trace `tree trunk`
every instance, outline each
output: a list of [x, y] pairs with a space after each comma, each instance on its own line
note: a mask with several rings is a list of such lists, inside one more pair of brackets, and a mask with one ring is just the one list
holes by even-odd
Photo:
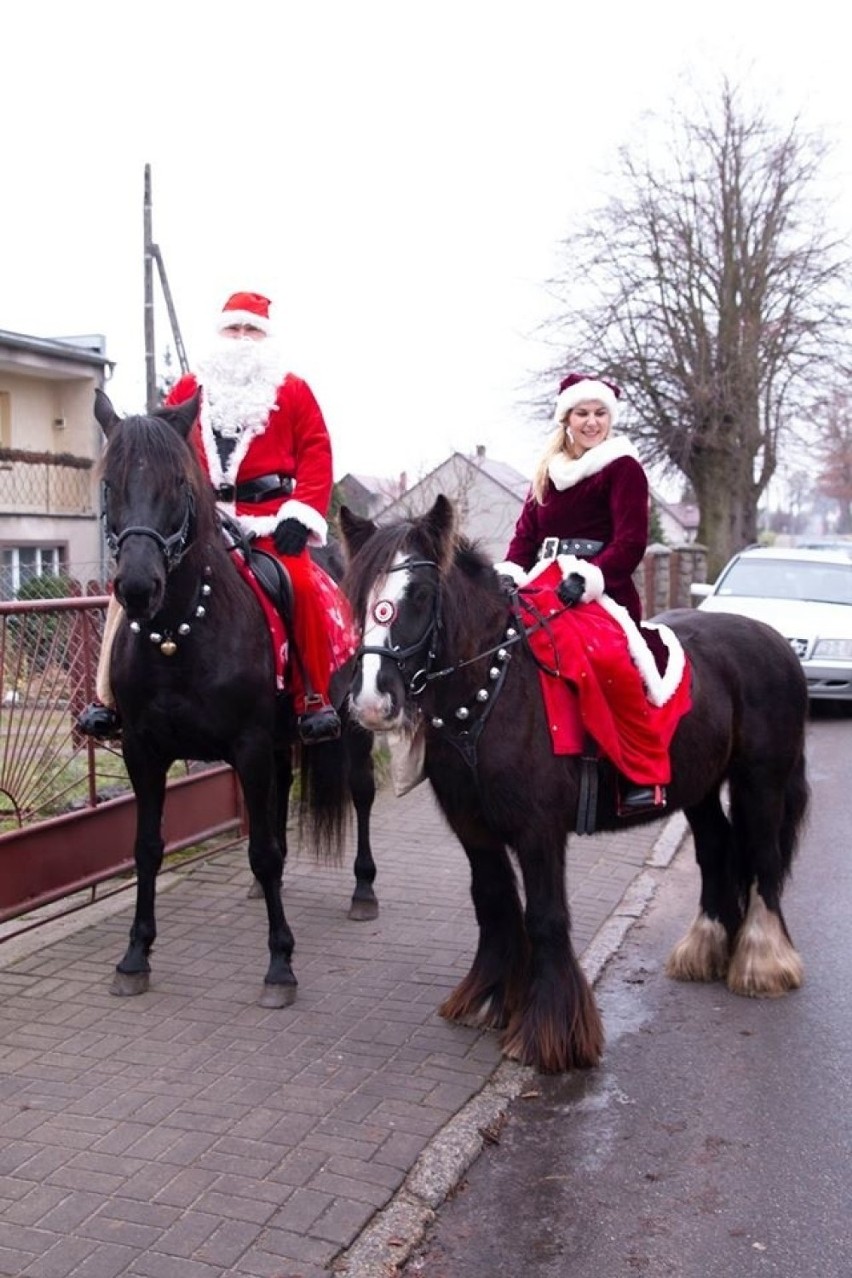
[[688, 476], [693, 486], [700, 511], [698, 541], [708, 548], [708, 580], [714, 580], [731, 556], [757, 539], [757, 500], [750, 459], [708, 452], [694, 459]]

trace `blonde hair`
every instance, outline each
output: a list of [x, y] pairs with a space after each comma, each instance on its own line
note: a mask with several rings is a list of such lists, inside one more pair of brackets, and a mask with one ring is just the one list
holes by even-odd
[[[571, 414], [578, 405], [574, 405], [562, 415], [557, 426], [548, 439], [544, 452], [535, 470], [531, 486], [534, 497], [538, 504], [543, 504], [549, 476], [549, 467], [552, 460], [563, 452], [569, 460], [577, 460], [585, 451], [577, 446], [567, 424]], [[612, 415], [610, 411], [610, 422], [605, 438], [609, 438], [612, 430]]]

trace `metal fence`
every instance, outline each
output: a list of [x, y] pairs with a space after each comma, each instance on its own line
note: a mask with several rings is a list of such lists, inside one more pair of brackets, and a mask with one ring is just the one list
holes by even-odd
[[[76, 730], [76, 717], [94, 694], [94, 680], [107, 597], [102, 595], [0, 603], [0, 922], [131, 869], [136, 807], [120, 750], [85, 737]], [[172, 770], [164, 820], [164, 836], [169, 853], [242, 826], [242, 809], [238, 786], [230, 767], [177, 764]]]

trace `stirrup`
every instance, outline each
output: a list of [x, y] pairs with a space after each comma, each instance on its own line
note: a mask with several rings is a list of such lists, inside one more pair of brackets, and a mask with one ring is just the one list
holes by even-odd
[[667, 806], [666, 786], [657, 785], [638, 785], [634, 784], [619, 789], [617, 799], [617, 815], [622, 818], [650, 812], [662, 812]]

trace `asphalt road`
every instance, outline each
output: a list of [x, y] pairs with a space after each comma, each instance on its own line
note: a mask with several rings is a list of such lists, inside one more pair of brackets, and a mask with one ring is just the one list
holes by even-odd
[[817, 707], [809, 728], [809, 770], [813, 793], [810, 820], [784, 901], [788, 925], [805, 962], [806, 980], [802, 990], [778, 1000], [746, 1000], [730, 994], [723, 985], [683, 985], [663, 976], [664, 959], [695, 913], [698, 881], [690, 841], [676, 857], [643, 920], [634, 928], [597, 986], [609, 1043], [603, 1065], [597, 1071], [539, 1080], [509, 1108], [508, 1114], [403, 1269], [407, 1278], [611, 1278], [674, 1275], [680, 1278], [845, 1278], [852, 1274], [852, 996], [849, 920], [852, 915], [852, 856], [850, 852], [852, 713], [830, 714]]

